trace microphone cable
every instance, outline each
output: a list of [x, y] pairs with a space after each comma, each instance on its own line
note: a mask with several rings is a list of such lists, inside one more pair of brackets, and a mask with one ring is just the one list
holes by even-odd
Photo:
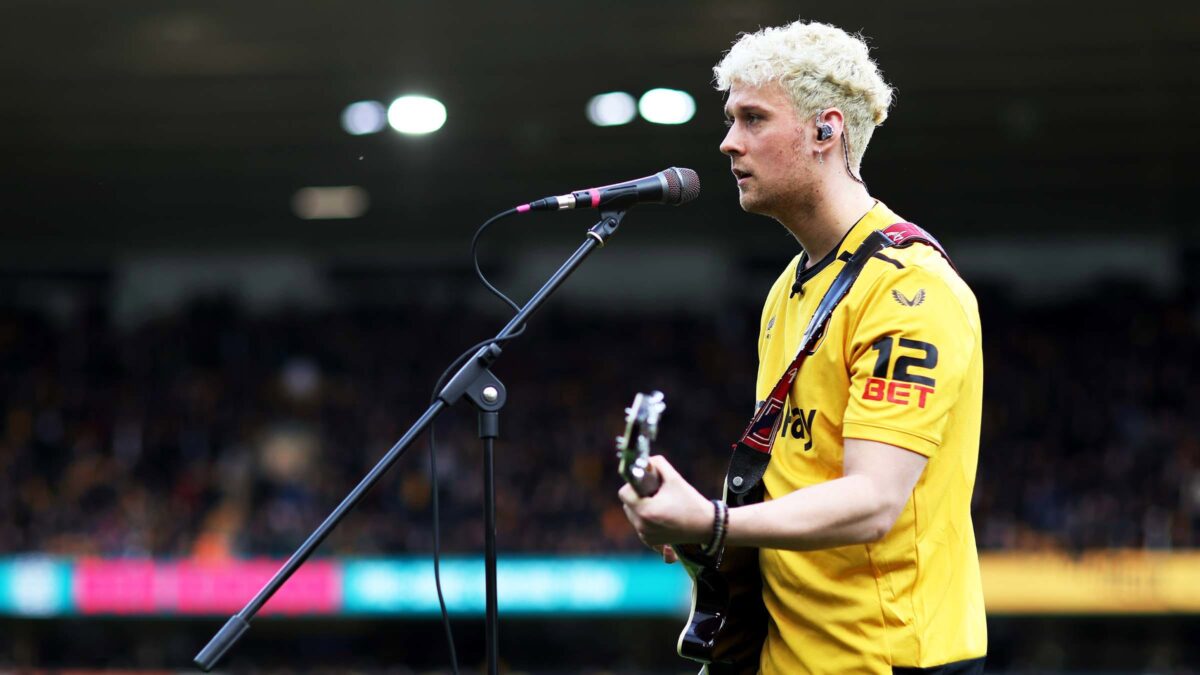
[[[454, 639], [442, 588], [440, 570], [440, 530], [439, 477], [436, 460], [436, 419], [429, 427], [429, 449], [432, 502], [433, 540], [433, 555], [435, 583], [444, 630], [447, 638], [453, 675], [460, 675]], [[496, 221], [518, 213], [517, 209], [512, 208], [491, 217], [478, 228], [473, 238], [471, 246], [472, 260], [476, 274], [485, 287], [518, 313], [521, 308], [487, 280], [479, 266], [478, 253], [478, 243], [485, 230]], [[436, 401], [447, 379], [468, 359], [487, 346], [503, 342], [520, 336], [527, 327], [522, 325], [509, 336], [481, 341], [459, 355], [437, 380], [430, 401], [430, 406]]]
[[[521, 308], [487, 280], [480, 267], [478, 256], [478, 244], [483, 234], [490, 225], [504, 218], [519, 213], [515, 207], [492, 216], [477, 229], [472, 241], [471, 248], [472, 260], [476, 274], [485, 287], [509, 306], [515, 312], [519, 312]], [[524, 325], [519, 330], [524, 331]]]

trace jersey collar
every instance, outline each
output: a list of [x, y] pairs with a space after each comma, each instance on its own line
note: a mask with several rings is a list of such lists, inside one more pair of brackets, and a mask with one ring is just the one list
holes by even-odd
[[834, 261], [849, 255], [861, 244], [872, 231], [883, 229], [902, 220], [882, 202], [877, 200], [874, 206], [855, 223], [845, 234], [840, 242], [817, 263], [806, 269], [807, 253], [802, 251], [797, 264], [796, 279], [792, 289], [792, 295], [798, 292], [803, 294], [803, 285], [822, 271]]

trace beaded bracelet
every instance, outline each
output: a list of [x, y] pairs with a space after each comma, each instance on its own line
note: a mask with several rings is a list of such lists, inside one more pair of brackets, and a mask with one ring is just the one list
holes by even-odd
[[717, 499], [712, 500], [714, 506], [713, 537], [709, 544], [702, 548], [701, 552], [704, 556], [711, 557], [720, 552], [723, 547], [728, 525], [729, 515], [728, 506], [724, 501]]

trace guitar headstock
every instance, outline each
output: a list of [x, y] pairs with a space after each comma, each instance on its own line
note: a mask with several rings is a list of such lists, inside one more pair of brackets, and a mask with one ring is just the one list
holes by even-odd
[[643, 497], [650, 496], [657, 492], [660, 482], [660, 478], [649, 462], [653, 444], [657, 436], [659, 419], [666, 406], [663, 394], [657, 390], [648, 394], [638, 393], [630, 407], [626, 408], [626, 425], [624, 434], [616, 438], [616, 444], [620, 475]]

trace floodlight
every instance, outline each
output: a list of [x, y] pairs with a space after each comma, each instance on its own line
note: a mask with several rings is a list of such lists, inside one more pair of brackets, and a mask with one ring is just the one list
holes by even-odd
[[586, 110], [587, 117], [592, 124], [599, 126], [614, 126], [626, 124], [633, 120], [637, 113], [637, 107], [634, 98], [628, 93], [619, 91], [600, 94], [594, 97], [588, 102]]
[[380, 102], [372, 100], [354, 102], [346, 107], [343, 112], [341, 118], [343, 129], [351, 135], [363, 135], [376, 133], [384, 129], [387, 123], [386, 110]]
[[695, 112], [695, 103], [693, 98], [685, 91], [664, 88], [656, 88], [645, 92], [638, 102], [638, 110], [643, 118], [653, 123], [674, 125], [685, 123], [692, 119]]
[[407, 135], [421, 135], [431, 133], [440, 129], [444, 124], [447, 118], [447, 112], [445, 106], [439, 101], [429, 97], [414, 95], [406, 95], [395, 99], [388, 108], [387, 115], [388, 122], [396, 130]]

